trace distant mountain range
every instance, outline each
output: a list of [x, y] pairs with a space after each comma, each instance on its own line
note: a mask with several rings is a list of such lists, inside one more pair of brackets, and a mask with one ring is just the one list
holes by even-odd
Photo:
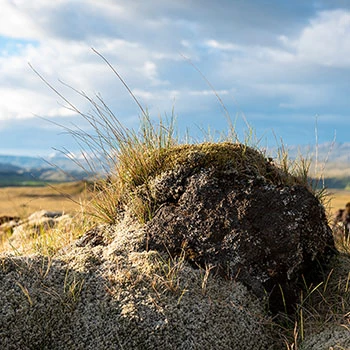
[[53, 168], [59, 168], [65, 171], [78, 170], [79, 168], [77, 164], [73, 160], [63, 156], [57, 155], [49, 156], [45, 158], [24, 156], [0, 155], [0, 163], [3, 165], [7, 164], [10, 166], [16, 166], [26, 170], [30, 169]]
[[312, 157], [314, 161], [317, 155], [317, 162], [342, 163], [350, 165], [350, 143], [332, 143], [324, 143], [317, 146], [288, 146], [287, 148], [289, 153], [291, 157], [296, 157], [300, 153], [304, 155], [308, 155]]
[[[0, 186], [42, 184], [49, 182], [59, 182], [79, 180], [91, 177], [93, 174], [86, 171], [76, 162], [68, 157], [61, 154], [56, 154], [46, 158], [23, 156], [0, 155]], [[286, 146], [290, 158], [294, 158], [301, 154], [305, 156], [309, 156], [312, 160], [312, 168], [309, 176], [321, 172], [327, 180], [328, 187], [350, 187], [350, 142], [348, 143], [324, 143], [317, 146]], [[277, 149], [270, 149], [267, 153], [273, 156], [277, 153]], [[93, 163], [99, 164], [99, 161]]]
[[0, 186], [14, 186], [43, 185], [47, 183], [58, 182], [75, 181], [85, 179], [92, 175], [85, 171], [70, 159], [62, 156], [54, 156], [47, 159], [25, 156], [0, 155]]

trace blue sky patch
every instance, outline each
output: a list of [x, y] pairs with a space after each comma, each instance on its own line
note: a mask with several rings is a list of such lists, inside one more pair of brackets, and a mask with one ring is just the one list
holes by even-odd
[[4, 36], [0, 36], [0, 55], [3, 56], [13, 56], [19, 54], [26, 46], [30, 45], [35, 46], [35, 47], [39, 45], [39, 42], [34, 40], [17, 39], [9, 37]]

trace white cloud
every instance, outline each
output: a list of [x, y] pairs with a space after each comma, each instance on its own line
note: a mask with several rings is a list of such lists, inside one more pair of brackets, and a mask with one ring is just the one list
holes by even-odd
[[297, 63], [297, 60], [294, 54], [290, 52], [281, 49], [275, 48], [258, 48], [257, 52], [258, 52], [257, 56], [261, 59], [264, 59], [271, 62], [281, 64], [292, 64]]
[[[331, 96], [330, 95], [328, 86], [323, 86], [321, 85], [315, 86], [311, 84], [303, 83], [296, 84], [290, 83], [272, 83], [270, 84], [266, 83], [264, 84], [256, 84], [252, 85], [252, 90], [257, 94], [268, 97], [273, 98], [277, 98], [281, 101], [280, 106], [286, 108], [297, 108], [317, 105], [318, 106], [327, 105]], [[287, 100], [289, 102], [283, 102]]]
[[[8, 119], [29, 118], [36, 114], [44, 116], [66, 116], [71, 114], [65, 109], [58, 106], [56, 102], [61, 99], [43, 83], [28, 66], [28, 61], [46, 79], [60, 90], [63, 90], [66, 97], [84, 111], [90, 109], [88, 102], [78, 98], [77, 94], [61, 85], [57, 80], [61, 80], [79, 91], [84, 91], [90, 96], [101, 92], [104, 99], [123, 106], [126, 101], [130, 101], [130, 97], [124, 87], [102, 59], [92, 52], [91, 48], [83, 42], [67, 42], [60, 40], [49, 39], [35, 47], [30, 45], [24, 47], [17, 56], [0, 57], [0, 75], [2, 83], [0, 89], [2, 96], [0, 103], [0, 119]], [[96, 43], [96, 48], [117, 70], [131, 88], [144, 87], [153, 87], [168, 84], [159, 78], [158, 73], [159, 60], [154, 61], [154, 53], [141, 45], [123, 40], [102, 40]]]
[[143, 70], [146, 76], [150, 78], [151, 79], [156, 79], [158, 75], [157, 71], [157, 67], [155, 63], [150, 61], [146, 61], [143, 66]]
[[[326, 83], [321, 82], [324, 67], [350, 67], [350, 13], [344, 10], [321, 12], [297, 31], [272, 31], [272, 27], [263, 33], [259, 26], [244, 26], [243, 18], [237, 35], [233, 23], [225, 21], [225, 28], [229, 28], [221, 38], [213, 28], [221, 28], [220, 20], [208, 15], [214, 23], [208, 23], [201, 17], [187, 15], [181, 18], [192, 5], [187, 1], [171, 2], [153, 1], [151, 7], [142, 2], [117, 2], [113, 0], [62, 0], [52, 1], [0, 0], [0, 35], [34, 40], [36, 44], [25, 44], [12, 56], [0, 57], [0, 74], [2, 98], [0, 102], [0, 119], [29, 118], [34, 114], [66, 117], [70, 112], [57, 104], [58, 97], [43, 84], [27, 66], [28, 61], [54, 85], [62, 87], [56, 82], [60, 79], [78, 89], [86, 91], [90, 95], [100, 92], [107, 104], [121, 108], [123, 118], [131, 117], [130, 108], [126, 111], [124, 107], [131, 104], [135, 114], [139, 112], [122, 84], [101, 59], [90, 50], [91, 45], [97, 49], [118, 71], [143, 105], [148, 106], [157, 114], [169, 110], [175, 101], [177, 111], [191, 112], [220, 109], [217, 99], [197, 72], [181, 57], [180, 51], [191, 58], [216, 89], [219, 95], [231, 100], [230, 95], [250, 108], [261, 101], [285, 111], [305, 107], [320, 107], [328, 104], [335, 95], [332, 85], [333, 76], [330, 72]], [[63, 89], [66, 96], [85, 111], [90, 109], [86, 101], [78, 101], [77, 96], [68, 89]], [[260, 38], [265, 35], [269, 36], [264, 42], [251, 37]], [[249, 33], [249, 37], [245, 42], [245, 28]], [[176, 11], [170, 14], [169, 9]]]
[[84, 4], [89, 3], [91, 7], [92, 7], [96, 8], [105, 13], [105, 15], [116, 18], [117, 17], [123, 17], [125, 18], [128, 14], [128, 10], [123, 6], [119, 3], [119, 4], [114, 1], [116, 0], [99, 0], [98, 2], [95, 0], [81, 0], [83, 6], [83, 2], [86, 3]]
[[145, 61], [142, 67], [134, 69], [136, 70], [136, 71], [141, 73], [143, 76], [149, 80], [152, 86], [168, 85], [169, 84], [167, 81], [163, 81], [159, 79], [158, 68], [156, 64], [152, 61]]
[[282, 40], [284, 44], [293, 48], [299, 61], [327, 66], [340, 67], [350, 67], [350, 12], [344, 10], [322, 11], [315, 19], [311, 20], [309, 25], [301, 32], [300, 36], [294, 39], [288, 39], [282, 36]]
[[194, 91], [189, 91], [189, 95], [194, 96], [215, 96], [215, 93], [219, 95], [219, 96], [228, 95], [230, 92], [227, 90], [218, 90], [214, 92], [213, 90], [192, 90]]
[[[23, 10], [22, 6], [22, 2], [16, 1], [4, 0], [0, 0], [0, 35], [13, 38], [30, 39], [35, 39], [39, 37], [41, 32], [40, 28], [27, 13]], [[26, 3], [32, 3], [31, 1]]]
[[0, 112], [1, 120], [7, 120], [31, 118], [36, 114], [39, 115], [53, 115], [57, 112], [63, 112], [63, 111], [52, 97], [39, 93], [36, 91], [31, 91], [27, 89], [6, 89], [0, 88], [0, 93], [1, 97], [0, 102]]
[[126, 22], [132, 20], [132, 6], [127, 9], [113, 1], [103, 0], [98, 1], [88, 0], [57, 0], [53, 1], [39, 0], [32, 1], [20, 0], [0, 0], [0, 35], [7, 37], [21, 39], [44, 40], [48, 38], [82, 40], [87, 37], [94, 38], [99, 37], [103, 34], [110, 37], [116, 34], [113, 29], [116, 23], [121, 21]]
[[[350, 67], [350, 12], [345, 10], [335, 10], [333, 11], [324, 11], [317, 14], [297, 32], [289, 35], [276, 33], [277, 42], [276, 46], [249, 45], [237, 44], [233, 41], [220, 41], [212, 39], [204, 41], [204, 45], [215, 51], [213, 57], [217, 62], [217, 66], [213, 69], [215, 73], [207, 78], [212, 82], [217, 78], [221, 83], [220, 88], [236, 88], [235, 96], [241, 104], [253, 100], [261, 102], [264, 96], [267, 100], [263, 103], [286, 109], [312, 108], [319, 113], [320, 108], [329, 107], [337, 108], [340, 103], [345, 106], [347, 83], [346, 79], [347, 71]], [[344, 92], [340, 87], [345, 86]], [[341, 74], [339, 69], [344, 70]]]
[[220, 42], [216, 40], [211, 39], [206, 41], [205, 44], [207, 46], [210, 48], [216, 49], [224, 51], [243, 51], [243, 47], [239, 45], [234, 44], [229, 42]]

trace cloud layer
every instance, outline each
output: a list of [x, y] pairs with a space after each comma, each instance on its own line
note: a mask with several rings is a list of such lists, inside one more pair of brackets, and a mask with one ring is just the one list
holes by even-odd
[[329, 139], [337, 128], [339, 141], [348, 141], [344, 128], [348, 126], [350, 103], [349, 97], [350, 49], [350, 8], [339, 0], [329, 4], [325, 1], [297, 1], [292, 4], [275, 0], [268, 6], [255, 1], [234, 2], [230, 1], [166, 1], [156, 0], [151, 3], [142, 1], [84, 0], [31, 1], [17, 0], [0, 0], [0, 121], [0, 134], [20, 128], [21, 120], [26, 120], [27, 129], [40, 127], [35, 115], [61, 120], [63, 124], [75, 117], [55, 93], [49, 89], [29, 67], [28, 62], [71, 101], [85, 112], [90, 108], [86, 101], [80, 99], [74, 91], [59, 83], [59, 79], [80, 91], [93, 95], [99, 93], [122, 121], [133, 126], [140, 112], [121, 83], [101, 58], [92, 51], [92, 46], [115, 67], [140, 101], [153, 115], [169, 113], [174, 104], [181, 126], [195, 124], [220, 129], [226, 125], [220, 104], [205, 81], [191, 63], [195, 65], [215, 88], [233, 116], [243, 111], [253, 126], [262, 134], [272, 129], [279, 130], [288, 143], [312, 143], [315, 115], [319, 115], [320, 136]]

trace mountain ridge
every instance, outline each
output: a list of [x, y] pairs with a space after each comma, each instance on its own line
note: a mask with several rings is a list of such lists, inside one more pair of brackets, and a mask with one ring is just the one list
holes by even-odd
[[19, 186], [42, 185], [54, 182], [67, 182], [87, 179], [90, 175], [71, 160], [63, 157], [51, 157], [50, 161], [38, 157], [22, 156], [0, 155], [0, 187], [9, 186]]

